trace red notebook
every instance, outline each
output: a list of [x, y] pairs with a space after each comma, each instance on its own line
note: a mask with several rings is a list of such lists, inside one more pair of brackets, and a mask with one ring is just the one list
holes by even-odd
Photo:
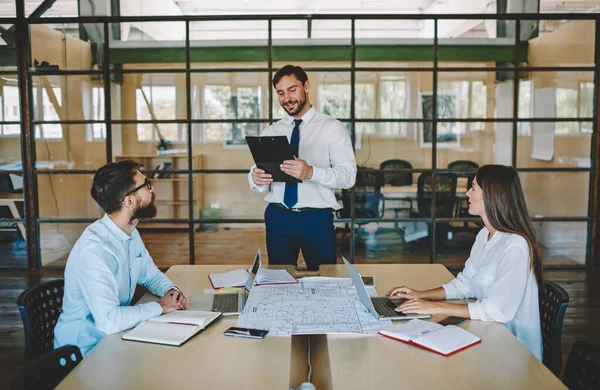
[[480, 343], [481, 339], [473, 334], [459, 327], [452, 325], [443, 326], [437, 323], [415, 319], [403, 322], [377, 332], [386, 337], [411, 344], [416, 345], [445, 356], [449, 356], [473, 345]]

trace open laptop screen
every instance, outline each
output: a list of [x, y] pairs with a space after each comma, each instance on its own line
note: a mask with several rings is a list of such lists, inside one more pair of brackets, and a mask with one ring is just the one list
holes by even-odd
[[252, 287], [257, 274], [262, 264], [262, 260], [260, 248], [259, 248], [256, 254], [254, 262], [251, 268], [250, 273], [247, 280], [245, 288], [249, 291]]
[[364, 304], [367, 309], [375, 318], [380, 318], [376, 311], [360, 275], [356, 268], [343, 257], [342, 258], [345, 264], [352, 280], [352, 282], [356, 290], [359, 300]]

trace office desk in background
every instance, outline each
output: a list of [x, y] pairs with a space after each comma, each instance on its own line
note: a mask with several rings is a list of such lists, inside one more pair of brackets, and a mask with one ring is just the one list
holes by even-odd
[[[19, 219], [23, 218], [20, 214], [17, 206], [17, 202], [24, 202], [23, 193], [0, 193], [0, 206], [4, 206], [8, 207], [14, 219]], [[24, 240], [26, 240], [26, 235], [25, 224], [22, 222], [17, 222], [17, 226]]]
[[[480, 337], [483, 341], [448, 358], [417, 347], [379, 336], [347, 335], [319, 335], [316, 342], [311, 337], [311, 348], [314, 366], [321, 367], [315, 373], [313, 381], [317, 389], [441, 389], [565, 389], [564, 385], [511, 334], [502, 324], [482, 321], [468, 321], [461, 327]], [[405, 285], [421, 290], [437, 287], [453, 279], [452, 275], [442, 264], [410, 264], [392, 265], [381, 264], [377, 265], [355, 265], [361, 275], [376, 276], [376, 289], [380, 296], [394, 286]], [[321, 265], [321, 276], [340, 277], [349, 277], [344, 265]], [[431, 321], [441, 320], [445, 316], [432, 316]]]

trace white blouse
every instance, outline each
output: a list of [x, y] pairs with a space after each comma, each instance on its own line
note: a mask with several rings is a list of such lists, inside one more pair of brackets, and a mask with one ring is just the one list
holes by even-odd
[[529, 246], [524, 238], [516, 234], [497, 232], [488, 240], [489, 231], [484, 227], [478, 234], [463, 271], [452, 281], [442, 286], [446, 293], [446, 299], [458, 299], [477, 298], [476, 302], [469, 303], [468, 308], [471, 319], [500, 322], [525, 345], [527, 349], [541, 361], [543, 349], [541, 331], [537, 282], [530, 264]]

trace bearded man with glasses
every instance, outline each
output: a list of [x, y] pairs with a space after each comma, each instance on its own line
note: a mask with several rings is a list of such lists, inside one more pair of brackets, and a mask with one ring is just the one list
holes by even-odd
[[[77, 345], [84, 356], [106, 335], [120, 332], [133, 327], [141, 322], [168, 312], [187, 308], [186, 297], [155, 265], [136, 228], [138, 220], [156, 217], [155, 194], [150, 180], [139, 171], [139, 164], [130, 160], [107, 164], [99, 169], [94, 176], [91, 192], [92, 197], [106, 213], [103, 217], [87, 227], [72, 249], [65, 268], [65, 287], [62, 310], [55, 328], [54, 346]], [[137, 284], [144, 286], [153, 294], [162, 297], [159, 301], [129, 306]]]

